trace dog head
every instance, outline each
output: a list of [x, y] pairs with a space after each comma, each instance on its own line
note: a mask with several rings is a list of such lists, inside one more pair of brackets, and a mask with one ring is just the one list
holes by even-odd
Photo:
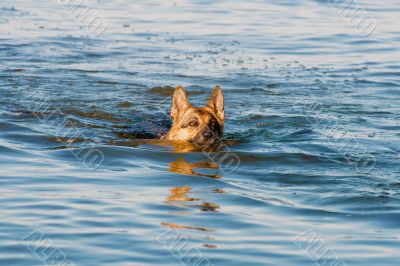
[[182, 86], [178, 86], [175, 91], [173, 97], [173, 103], [171, 113], [173, 120], [173, 125], [165, 139], [172, 140], [187, 141], [201, 147], [210, 146], [218, 142], [222, 136], [223, 132], [224, 114], [224, 101], [222, 91], [220, 87], [216, 86], [206, 106], [202, 107], [193, 107], [190, 103], [186, 92]]

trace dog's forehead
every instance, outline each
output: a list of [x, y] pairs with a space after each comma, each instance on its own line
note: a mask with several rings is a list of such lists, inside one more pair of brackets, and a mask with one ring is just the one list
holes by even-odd
[[215, 119], [215, 115], [209, 110], [203, 107], [203, 108], [192, 107], [186, 114], [185, 116], [191, 117], [195, 117], [205, 122], [207, 122], [212, 119]]

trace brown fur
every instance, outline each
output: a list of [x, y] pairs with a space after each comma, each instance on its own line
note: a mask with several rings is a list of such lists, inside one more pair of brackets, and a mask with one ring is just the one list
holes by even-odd
[[206, 146], [210, 146], [216, 143], [221, 139], [223, 134], [224, 114], [224, 101], [222, 91], [220, 87], [216, 86], [206, 106], [202, 107], [193, 107], [190, 103], [186, 92], [182, 86], [178, 86], [174, 92], [173, 101], [173, 105], [171, 111], [171, 115], [173, 119], [173, 124], [170, 130], [163, 139], [181, 141], [187, 141], [202, 147]]

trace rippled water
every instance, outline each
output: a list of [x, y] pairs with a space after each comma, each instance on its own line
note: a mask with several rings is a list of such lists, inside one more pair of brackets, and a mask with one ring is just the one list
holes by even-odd
[[[180, 265], [180, 260], [186, 265], [314, 265], [398, 265], [400, 257], [400, 124], [399, 7], [397, 1], [363, 1], [347, 9], [360, 8], [376, 20], [376, 30], [368, 36], [357, 30], [330, 1], [171, 1], [91, 1], [81, 4], [54, 1], [2, 0], [0, 8], [0, 265]], [[215, 153], [187, 152], [156, 141], [169, 127], [170, 97], [174, 86], [185, 85], [194, 104], [203, 104], [214, 86], [219, 83], [224, 90], [226, 105], [225, 148]], [[106, 27], [104, 32], [86, 26], [89, 17], [99, 17]], [[224, 156], [237, 156], [239, 164], [223, 161]]]

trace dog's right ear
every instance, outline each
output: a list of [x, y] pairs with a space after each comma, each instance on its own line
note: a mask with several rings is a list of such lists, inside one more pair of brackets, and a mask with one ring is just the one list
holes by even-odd
[[179, 118], [185, 111], [191, 107], [191, 105], [188, 99], [187, 93], [186, 92], [182, 86], [178, 86], [175, 91], [173, 97], [171, 113], [171, 115], [176, 122]]
[[209, 107], [213, 109], [215, 113], [222, 123], [224, 120], [224, 98], [221, 87], [218, 85], [217, 85], [214, 90], [209, 100], [208, 105]]

